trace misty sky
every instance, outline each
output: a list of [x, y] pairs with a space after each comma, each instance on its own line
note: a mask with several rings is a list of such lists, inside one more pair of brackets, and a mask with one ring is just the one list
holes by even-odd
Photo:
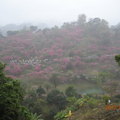
[[98, 17], [106, 19], [110, 24], [116, 24], [120, 22], [120, 0], [0, 0], [0, 25], [10, 24], [11, 23], [20, 24], [26, 22], [30, 22], [49, 23], [56, 23], [68, 22], [76, 20], [78, 15], [83, 13], [87, 15], [88, 18], [91, 18]]

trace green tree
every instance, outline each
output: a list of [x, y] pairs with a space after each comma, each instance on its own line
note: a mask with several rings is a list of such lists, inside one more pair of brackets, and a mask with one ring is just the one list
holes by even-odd
[[20, 88], [20, 83], [16, 80], [14, 80], [8, 77], [6, 77], [3, 71], [4, 71], [5, 65], [1, 63], [0, 64], [0, 119], [3, 120], [17, 120], [19, 115], [20, 107], [21, 105], [20, 104], [22, 100], [23, 96], [21, 86]]
[[115, 58], [116, 62], [120, 65], [120, 55], [116, 55]]
[[23, 99], [23, 91], [20, 85], [20, 82], [16, 80], [14, 80], [11, 78], [5, 76], [4, 72], [5, 64], [4, 64], [0, 62], [0, 120], [32, 120], [31, 118], [31, 114], [28, 109], [23, 106], [22, 105], [21, 103]]
[[50, 80], [51, 82], [54, 86], [54, 88], [56, 88], [58, 84], [59, 80], [58, 78], [58, 74], [56, 73], [55, 73], [51, 76]]
[[61, 110], [65, 108], [66, 104], [67, 103], [66, 98], [63, 93], [58, 90], [52, 90], [47, 96], [47, 102], [50, 104], [56, 105], [59, 110]]
[[71, 97], [76, 97], [77, 95], [76, 89], [72, 86], [69, 86], [65, 91], [66, 96]]
[[43, 93], [44, 95], [45, 93], [44, 87], [43, 89], [41, 86], [37, 88], [39, 89], [36, 90], [37, 95], [40, 97], [42, 97]]
[[44, 86], [46, 90], [47, 93], [51, 88], [51, 85], [49, 84], [45, 84]]

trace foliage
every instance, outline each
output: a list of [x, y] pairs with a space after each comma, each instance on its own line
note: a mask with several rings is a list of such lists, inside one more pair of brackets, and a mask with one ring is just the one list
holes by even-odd
[[[20, 79], [23, 78], [23, 80], [30, 79], [29, 81], [35, 82], [41, 80], [49, 80], [56, 88], [59, 83], [62, 83], [72, 81], [73, 77], [81, 74], [86, 73], [90, 75], [95, 70], [99, 72], [107, 70], [111, 71], [115, 73], [115, 69], [114, 62], [112, 59], [115, 54], [119, 54], [119, 49], [120, 51], [119, 44], [120, 32], [119, 25], [114, 26], [110, 27], [107, 21], [103, 19], [97, 18], [93, 18], [87, 21], [86, 19], [86, 15], [82, 14], [83, 15], [79, 15], [76, 21], [70, 23], [66, 23], [62, 26], [60, 28], [56, 26], [50, 29], [47, 28], [42, 30], [38, 30], [36, 26], [31, 26], [29, 30], [13, 31], [7, 32], [11, 35], [4, 37], [0, 37], [0, 59], [9, 65], [6, 68], [6, 73], [14, 78], [16, 77]], [[67, 73], [70, 70], [74, 73], [67, 77]], [[57, 72], [60, 75], [52, 75]], [[81, 79], [76, 80], [79, 82]], [[94, 68], [92, 70], [89, 68]], [[87, 81], [86, 79], [83, 81]]]
[[58, 112], [55, 116], [54, 119], [57, 120], [66, 120], [65, 115], [68, 114], [64, 111], [60, 111], [62, 112]]
[[47, 102], [50, 104], [56, 105], [60, 111], [61, 110], [64, 109], [66, 105], [66, 98], [63, 93], [57, 90], [52, 90], [47, 96]]
[[103, 98], [104, 103], [107, 104], [108, 103], [108, 99], [109, 100], [112, 98], [108, 95], [104, 95]]
[[40, 98], [44, 93], [45, 95], [45, 91], [43, 87], [42, 89], [41, 85], [39, 88], [38, 86], [38, 90], [37, 88], [36, 92]]
[[[66, 89], [66, 96], [60, 92], [51, 91], [52, 88], [51, 85], [52, 84], [54, 88], [64, 87], [62, 90], [64, 91], [66, 83], [79, 84], [85, 89], [87, 85], [91, 85], [102, 89], [113, 96], [117, 94], [117, 90], [119, 87], [119, 69], [114, 65], [113, 56], [119, 65], [120, 55], [115, 54], [119, 54], [120, 48], [119, 46], [120, 42], [120, 25], [113, 26], [109, 26], [107, 21], [103, 19], [97, 18], [92, 18], [87, 20], [85, 14], [79, 15], [77, 20], [73, 22], [65, 23], [60, 27], [47, 28], [42, 30], [38, 30], [37, 26], [30, 26], [29, 30], [13, 31], [8, 31], [6, 37], [0, 36], [0, 60], [1, 60], [8, 64], [8, 65], [5, 69], [6, 74], [11, 77], [16, 79], [17, 78], [22, 79], [27, 85], [28, 94], [24, 97], [24, 103], [33, 113], [37, 113], [38, 115], [43, 114], [45, 119], [50, 119], [52, 120], [54, 115], [62, 109], [61, 113], [56, 114], [60, 117], [64, 116], [70, 110], [74, 111], [80, 109], [84, 111], [87, 107], [91, 108], [97, 105], [99, 101], [87, 96], [79, 99], [77, 93], [75, 89], [70, 87]], [[6, 105], [10, 112], [3, 109], [0, 114], [4, 116], [3, 112], [9, 115], [14, 114], [20, 117], [19, 119], [26, 120], [30, 120], [32, 115], [27, 108], [24, 108], [21, 104], [23, 97], [23, 92], [18, 81], [17, 81], [5, 76], [3, 72], [2, 72], [5, 66], [0, 63], [1, 68], [0, 71], [0, 105], [2, 106]], [[44, 86], [46, 89], [46, 94], [43, 87], [39, 88], [39, 84], [44, 83], [42, 82], [48, 83]], [[33, 88], [35, 91], [30, 94], [28, 90]], [[82, 90], [82, 88], [79, 88], [78, 91]], [[85, 82], [85, 86], [83, 85]]]
[[18, 119], [18, 117], [21, 105], [20, 103], [21, 103], [23, 97], [22, 90], [20, 86], [20, 83], [16, 80], [14, 80], [10, 78], [5, 76], [3, 72], [5, 65], [1, 63], [0, 64], [0, 84], [1, 82], [0, 87], [0, 109], [1, 107], [0, 116], [1, 120], [5, 120], [6, 119], [10, 120], [14, 120]]
[[35, 112], [35, 114], [31, 114], [31, 120], [43, 120], [41, 117], [41, 115], [38, 116]]
[[[0, 112], [0, 120], [22, 120], [20, 119], [25, 120], [32, 120], [31, 117], [32, 114], [30, 113], [28, 109], [22, 106], [21, 103], [23, 99], [23, 91], [20, 85], [20, 82], [16, 80], [14, 80], [11, 78], [5, 76], [4, 71], [5, 65], [1, 63], [0, 64], [0, 109], [1, 107]], [[38, 119], [33, 119], [36, 120]]]
[[77, 95], [76, 89], [72, 86], [70, 86], [65, 90], [65, 94], [69, 97], [76, 97]]
[[72, 106], [68, 106], [65, 110], [59, 112], [54, 116], [55, 120], [66, 120], [65, 116], [67, 115], [70, 110], [73, 112], [74, 112], [80, 109], [82, 111], [80, 112], [85, 111], [89, 108], [95, 108], [97, 105], [98, 107], [98, 105], [100, 101], [92, 97], [86, 96], [82, 97], [84, 98], [77, 99], [77, 101], [76, 102], [72, 102], [74, 103], [70, 105]]
[[116, 55], [115, 58], [116, 62], [120, 65], [120, 55]]
[[77, 100], [77, 98], [75, 97], [67, 97], [68, 106], [69, 105], [70, 105], [74, 104]]
[[50, 79], [51, 82], [54, 86], [56, 88], [59, 82], [58, 79], [58, 75], [59, 74], [56, 73], [52, 74], [52, 75]]

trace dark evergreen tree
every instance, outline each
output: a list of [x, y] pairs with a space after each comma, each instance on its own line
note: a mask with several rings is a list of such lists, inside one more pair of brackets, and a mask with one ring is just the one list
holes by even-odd
[[48, 94], [47, 98], [47, 102], [50, 104], [56, 105], [59, 110], [61, 110], [65, 108], [67, 101], [66, 103], [66, 98], [63, 93], [58, 90], [53, 90]]

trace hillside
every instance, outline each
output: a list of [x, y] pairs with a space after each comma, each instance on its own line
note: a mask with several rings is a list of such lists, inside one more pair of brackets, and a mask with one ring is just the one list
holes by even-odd
[[[56, 26], [50, 29], [47, 28], [42, 30], [38, 29], [34, 26], [29, 30], [13, 31], [9, 32], [8, 37], [0, 37], [0, 61], [7, 63], [6, 71], [7, 75], [8, 75], [14, 78], [22, 79], [24, 81], [29, 81], [29, 83], [36, 84], [43, 80], [45, 81], [49, 81], [53, 74], [57, 74], [58, 79], [57, 83], [72, 83], [84, 81], [90, 83], [96, 84], [96, 81], [93, 79], [102, 74], [104, 77], [103, 83], [107, 79], [114, 79], [115, 76], [118, 75], [118, 67], [114, 60], [114, 56], [120, 53], [120, 32], [119, 25], [113, 26], [109, 26], [107, 22], [103, 19], [97, 18], [91, 19], [88, 21], [86, 21], [86, 16], [84, 15], [79, 16], [77, 21], [69, 23], [65, 23], [60, 27]], [[111, 78], [110, 74], [111, 72], [114, 73]]]
[[[24, 90], [24, 96], [22, 96], [22, 103], [27, 109], [22, 108], [26, 114], [27, 111], [31, 117], [37, 117], [37, 115], [45, 120], [67, 120], [66, 116], [70, 110], [72, 113], [71, 120], [108, 120], [112, 119], [115, 120], [119, 120], [120, 113], [119, 110], [115, 110], [105, 111], [105, 105], [108, 104], [108, 99], [113, 102], [109, 104], [115, 104], [119, 105], [120, 101], [120, 81], [119, 83], [120, 73], [119, 65], [120, 63], [120, 56], [117, 54], [120, 54], [120, 25], [112, 26], [109, 25], [108, 22], [103, 19], [98, 18], [94, 18], [87, 21], [85, 15], [80, 15], [77, 21], [69, 23], [64, 23], [61, 27], [55, 26], [52, 28], [46, 28], [42, 30], [37, 28], [37, 26], [31, 26], [29, 30], [24, 29], [17, 31], [8, 31], [6, 37], [0, 34], [0, 57], [2, 73], [1, 77], [4, 82], [4, 72], [7, 76], [5, 80], [15, 81], [12, 79], [16, 79], [20, 80], [20, 85], [23, 89], [22, 94]], [[8, 91], [10, 84], [13, 88], [13, 83], [6, 84], [5, 82], [4, 86]], [[3, 62], [6, 63], [6, 67], [3, 73], [3, 66], [4, 66]], [[28, 107], [29, 111], [34, 114], [30, 114], [27, 110]], [[4, 91], [1, 86], [3, 95], [4, 97]], [[19, 92], [15, 88], [13, 91]], [[13, 97], [10, 93], [11, 99]], [[118, 55], [116, 60], [116, 55]]]

